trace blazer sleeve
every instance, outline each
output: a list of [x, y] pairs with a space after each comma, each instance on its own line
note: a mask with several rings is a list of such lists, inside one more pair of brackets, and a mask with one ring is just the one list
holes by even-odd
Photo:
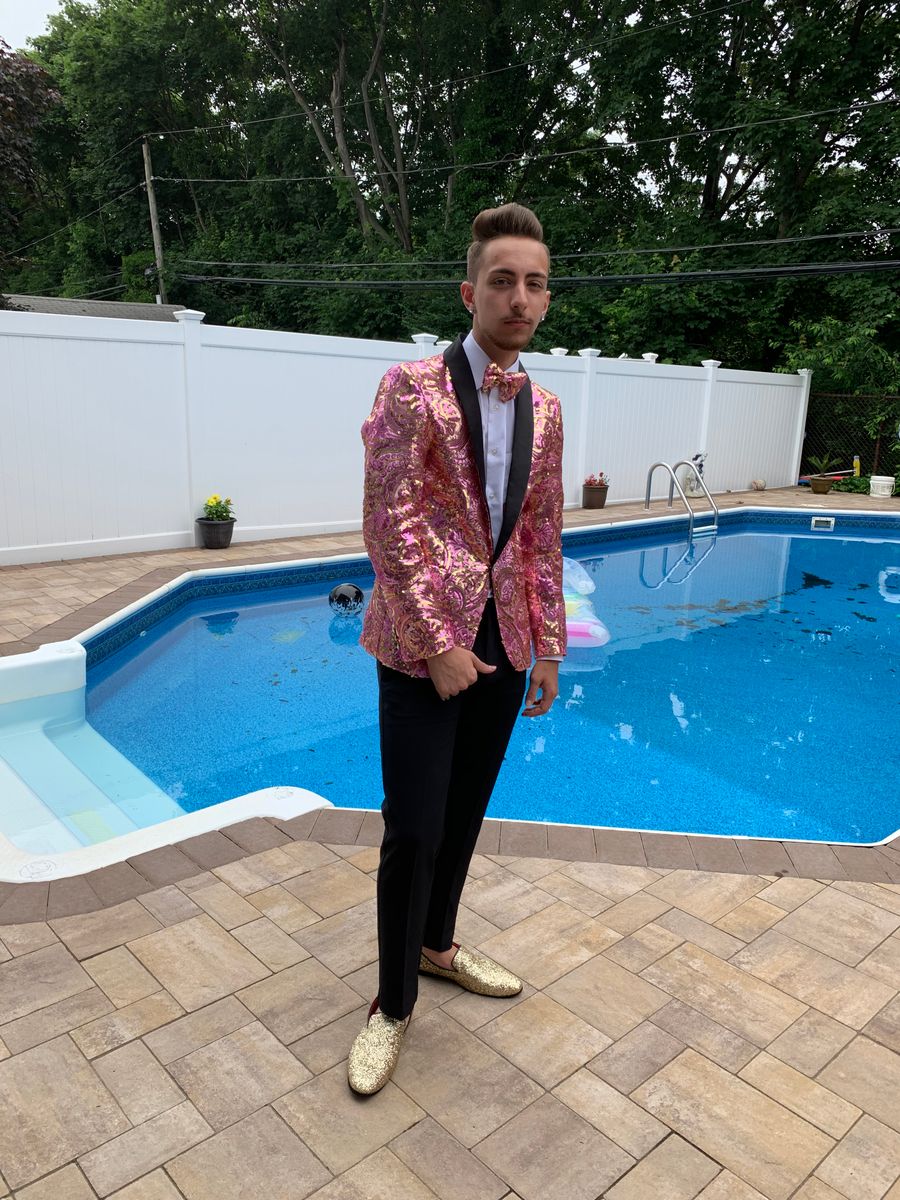
[[563, 434], [561, 411], [558, 399], [549, 394], [549, 410], [543, 434], [544, 442], [536, 458], [534, 475], [523, 507], [524, 529], [528, 531], [522, 545], [526, 558], [525, 589], [532, 640], [535, 657], [560, 657], [566, 654], [567, 636], [562, 585], [562, 530], [563, 496], [562, 469]]
[[428, 523], [423, 502], [426, 461], [434, 434], [434, 425], [417, 379], [411, 375], [405, 363], [391, 369], [382, 380], [371, 413], [361, 429], [365, 450], [363, 536], [403, 657], [409, 661], [421, 660], [453, 648], [454, 641], [442, 613], [442, 551]]

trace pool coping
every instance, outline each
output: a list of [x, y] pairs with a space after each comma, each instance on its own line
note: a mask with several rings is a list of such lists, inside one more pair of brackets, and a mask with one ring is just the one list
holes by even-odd
[[[487, 819], [477, 845], [481, 853], [719, 872], [766, 874], [900, 884], [900, 833], [873, 845], [742, 838]], [[280, 838], [372, 846], [381, 842], [381, 817], [378, 811], [326, 807], [284, 820], [275, 816], [253, 817], [128, 857], [122, 861], [64, 878], [24, 883], [0, 882], [0, 924], [34, 920], [95, 910], [272, 846], [260, 845], [278, 834]], [[180, 565], [151, 571], [74, 613], [31, 634], [20, 646], [27, 652], [54, 635], [82, 640], [155, 592], [166, 591], [187, 575], [265, 569], [310, 560], [360, 557], [358, 548], [350, 543], [343, 554], [323, 555], [319, 549], [281, 556], [267, 555], [263, 563], [224, 561]], [[603, 521], [584, 512], [575, 526], [581, 532], [617, 524], [608, 510]], [[630, 525], [660, 522], [657, 513], [639, 512], [626, 521]], [[743, 512], [764, 511], [773, 516], [779, 506], [737, 502]], [[858, 515], [886, 516], [884, 508], [855, 510]], [[808, 511], [804, 505], [787, 505], [784, 512]], [[810, 505], [814, 513], [838, 506]], [[231, 856], [214, 863], [210, 860], [224, 854]]]
[[[703, 872], [803, 878], [900, 886], [900, 839], [879, 848], [647, 833], [614, 829], [486, 819], [475, 850], [508, 861], [525, 858]], [[316, 809], [289, 820], [255, 817], [76, 876], [35, 883], [0, 883], [0, 925], [38, 922], [110, 908], [244, 858], [274, 851], [291, 841], [311, 841], [339, 847], [374, 847], [380, 844], [383, 825], [380, 811], [331, 807]]]

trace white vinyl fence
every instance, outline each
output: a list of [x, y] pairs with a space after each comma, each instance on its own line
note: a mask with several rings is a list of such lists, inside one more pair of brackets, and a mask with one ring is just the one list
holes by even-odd
[[[382, 373], [392, 364], [434, 353], [434, 336], [418, 334], [410, 344], [204, 325], [202, 313], [187, 310], [174, 323], [0, 311], [0, 565], [194, 545], [194, 520], [211, 491], [234, 498], [237, 518], [235, 541], [358, 529], [361, 523], [362, 453], [360, 431]], [[657, 460], [674, 461], [707, 451], [706, 480], [711, 491], [744, 490], [758, 477], [771, 487], [792, 484], [797, 479], [810, 380], [809, 373], [782, 375], [724, 369], [714, 360], [697, 367], [658, 364], [651, 353], [640, 360], [608, 359], [592, 349], [572, 355], [525, 354], [522, 361], [537, 382], [560, 395], [564, 411], [566, 504], [578, 506], [583, 476], [601, 469], [611, 476], [610, 503], [643, 498], [648, 467]], [[663, 495], [668, 485], [658, 471], [653, 494]]]

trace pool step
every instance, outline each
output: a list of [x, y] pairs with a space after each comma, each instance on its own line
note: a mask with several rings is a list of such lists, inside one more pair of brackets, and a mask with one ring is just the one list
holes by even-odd
[[49, 721], [36, 719], [29, 702], [0, 732], [0, 804], [4, 834], [18, 847], [36, 853], [53, 853], [103, 841], [185, 813], [183, 809], [81, 718], [78, 703], [61, 697]]
[[[50, 818], [56, 817], [75, 839], [78, 845], [87, 845], [135, 830], [137, 824], [91, 779], [39, 728], [19, 731], [16, 739], [5, 739], [2, 750], [6, 763], [41, 801]], [[25, 815], [16, 813], [7, 825], [8, 836], [18, 845], [22, 845], [20, 834], [30, 833], [29, 841], [35, 843], [37, 830], [32, 822], [23, 827], [22, 820]]]
[[99, 791], [103, 803], [93, 805], [78, 818], [78, 826], [89, 845], [115, 834], [102, 832], [106, 826], [113, 826], [125, 821], [130, 829], [141, 828], [183, 815], [186, 810], [142, 773], [138, 767], [123, 755], [84, 720], [76, 724], [47, 729], [47, 737], [60, 754]]
[[58, 853], [78, 848], [83, 845], [58, 819], [3, 757], [4, 744], [0, 741], [0, 827], [5, 835], [21, 850], [39, 854]]

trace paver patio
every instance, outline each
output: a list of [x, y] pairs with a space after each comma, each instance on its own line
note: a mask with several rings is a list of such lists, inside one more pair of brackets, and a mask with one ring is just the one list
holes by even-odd
[[352, 810], [323, 810], [292, 822], [251, 821], [214, 835], [235, 852], [230, 861], [143, 891], [74, 915], [0, 926], [0, 1194], [36, 1200], [233, 1200], [434, 1200], [657, 1200], [875, 1200], [900, 1198], [900, 885], [576, 861], [570, 858], [495, 853], [503, 826], [487, 825], [463, 898], [459, 934], [525, 978], [522, 996], [505, 1001], [473, 996], [441, 980], [425, 979], [395, 1079], [375, 1098], [356, 1098], [347, 1088], [345, 1058], [376, 985], [372, 884], [378, 864], [374, 846], [314, 840], [364, 825]]
[[[70, 880], [0, 887], [0, 1195], [33, 1200], [304, 1200], [759, 1200], [900, 1200], [900, 850], [897, 845], [845, 854], [839, 847], [643, 835], [488, 821], [463, 896], [459, 934], [524, 977], [525, 991], [510, 1001], [472, 996], [443, 981], [425, 978], [395, 1080], [378, 1096], [362, 1100], [347, 1089], [344, 1059], [375, 988], [374, 892], [380, 817], [355, 810], [322, 810], [290, 821], [254, 820]], [[0, 570], [6, 653], [71, 634], [144, 592], [199, 559], [196, 550]], [[347, 537], [234, 547], [227, 561], [258, 561], [354, 548]], [[10, 614], [10, 585], [21, 588], [16, 617]], [[843, 497], [847, 507], [869, 507], [868, 497]]]

